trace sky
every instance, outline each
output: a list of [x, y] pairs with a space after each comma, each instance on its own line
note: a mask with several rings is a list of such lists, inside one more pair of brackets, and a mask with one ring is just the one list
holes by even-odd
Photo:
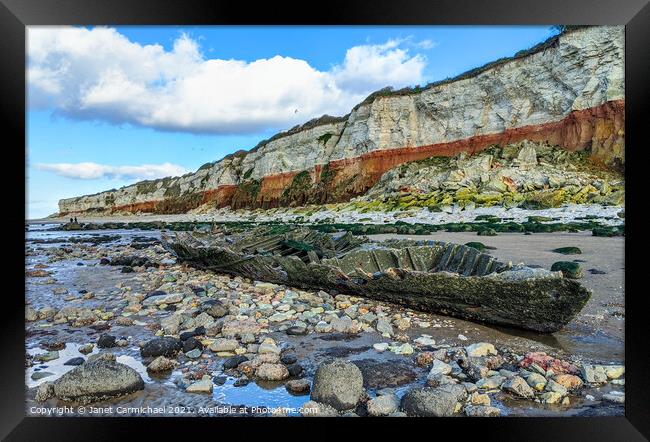
[[420, 85], [450, 77], [537, 44], [556, 33], [551, 26], [526, 26], [288, 27], [168, 26], [142, 27], [33, 27], [27, 29], [27, 187], [26, 218], [36, 219], [58, 212], [57, 200], [121, 187], [141, 180], [181, 175], [240, 149], [250, 149], [261, 140], [323, 114], [342, 116], [373, 91], [389, 86], [396, 88]]

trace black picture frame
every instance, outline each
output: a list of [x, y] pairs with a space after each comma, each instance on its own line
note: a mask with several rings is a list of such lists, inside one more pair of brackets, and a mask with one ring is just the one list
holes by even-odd
[[[277, 435], [288, 437], [313, 437], [321, 424], [329, 437], [345, 434], [345, 427], [353, 424], [365, 427], [362, 431], [378, 428], [387, 437], [464, 437], [472, 434], [485, 440], [646, 440], [650, 435], [650, 408], [647, 393], [650, 389], [650, 376], [646, 370], [650, 365], [646, 318], [643, 259], [634, 259], [634, 251], [642, 247], [635, 237], [640, 236], [642, 199], [634, 196], [643, 192], [643, 150], [648, 141], [644, 136], [650, 87], [650, 6], [647, 0], [610, 1], [580, 0], [429, 0], [372, 0], [330, 0], [325, 3], [236, 2], [212, 0], [0, 0], [0, 109], [3, 128], [6, 182], [2, 194], [11, 198], [4, 219], [9, 223], [3, 250], [6, 259], [2, 269], [5, 283], [2, 298], [3, 314], [1, 339], [2, 359], [0, 381], [1, 416], [0, 436], [9, 440], [115, 440], [120, 437], [131, 437], [138, 428], [151, 437], [155, 431], [181, 430], [186, 439], [199, 429], [209, 437], [222, 437], [225, 423], [236, 425], [243, 437], [251, 437], [253, 428], [273, 435], [270, 425], [290, 426]], [[454, 419], [375, 420], [371, 422], [347, 419], [335, 421], [283, 419], [222, 419], [218, 421], [202, 418], [64, 418], [24, 417], [24, 298], [20, 294], [24, 287], [24, 270], [19, 256], [24, 256], [24, 221], [18, 217], [25, 210], [26, 174], [26, 156], [20, 151], [25, 144], [25, 27], [31, 25], [148, 25], [152, 24], [272, 25], [348, 25], [523, 24], [614, 24], [626, 26], [626, 202], [625, 281], [626, 303], [625, 341], [626, 391], [625, 417]]]

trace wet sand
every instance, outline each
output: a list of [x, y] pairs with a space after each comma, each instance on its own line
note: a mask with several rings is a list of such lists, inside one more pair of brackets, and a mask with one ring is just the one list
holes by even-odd
[[[624, 293], [624, 277], [625, 273], [624, 252], [625, 239], [621, 237], [593, 237], [590, 232], [570, 233], [545, 233], [526, 235], [519, 233], [501, 233], [496, 236], [480, 236], [470, 232], [441, 232], [431, 235], [395, 235], [391, 234], [371, 235], [372, 239], [405, 238], [419, 240], [449, 241], [463, 244], [474, 240], [496, 249], [485, 251], [505, 262], [533, 264], [549, 269], [554, 262], [579, 260], [584, 276], [578, 281], [592, 291], [592, 297], [577, 317], [560, 332], [548, 336], [511, 330], [505, 330], [509, 334], [515, 334], [537, 340], [562, 349], [596, 359], [607, 357], [614, 361], [624, 361], [624, 328], [625, 316]], [[555, 248], [574, 246], [581, 249], [582, 254], [574, 255], [565, 255], [551, 251]], [[590, 268], [606, 273], [591, 273]], [[497, 332], [498, 328], [489, 327]]]

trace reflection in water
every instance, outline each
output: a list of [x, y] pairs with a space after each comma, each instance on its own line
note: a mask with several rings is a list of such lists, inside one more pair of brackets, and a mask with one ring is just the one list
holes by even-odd
[[244, 386], [234, 387], [235, 378], [229, 378], [223, 385], [214, 387], [213, 392], [213, 396], [216, 402], [235, 405], [243, 405], [273, 408], [282, 407], [299, 409], [309, 398], [308, 394], [297, 396], [290, 393], [283, 387], [282, 383], [259, 383], [252, 382]]

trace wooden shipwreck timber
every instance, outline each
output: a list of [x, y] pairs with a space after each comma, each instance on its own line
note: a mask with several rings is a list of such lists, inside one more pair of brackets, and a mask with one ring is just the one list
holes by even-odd
[[470, 320], [549, 333], [560, 330], [583, 308], [591, 293], [576, 281], [564, 278], [560, 272], [500, 262], [490, 255], [468, 246], [435, 241], [397, 240], [375, 242], [365, 237], [356, 237], [349, 233], [327, 234], [304, 228], [298, 228], [278, 234], [261, 227], [244, 233], [178, 233], [172, 236], [163, 235], [163, 243], [180, 261], [201, 269], [242, 276], [257, 280], [309, 289], [336, 290], [340, 292], [403, 305], [418, 310], [444, 314]]

